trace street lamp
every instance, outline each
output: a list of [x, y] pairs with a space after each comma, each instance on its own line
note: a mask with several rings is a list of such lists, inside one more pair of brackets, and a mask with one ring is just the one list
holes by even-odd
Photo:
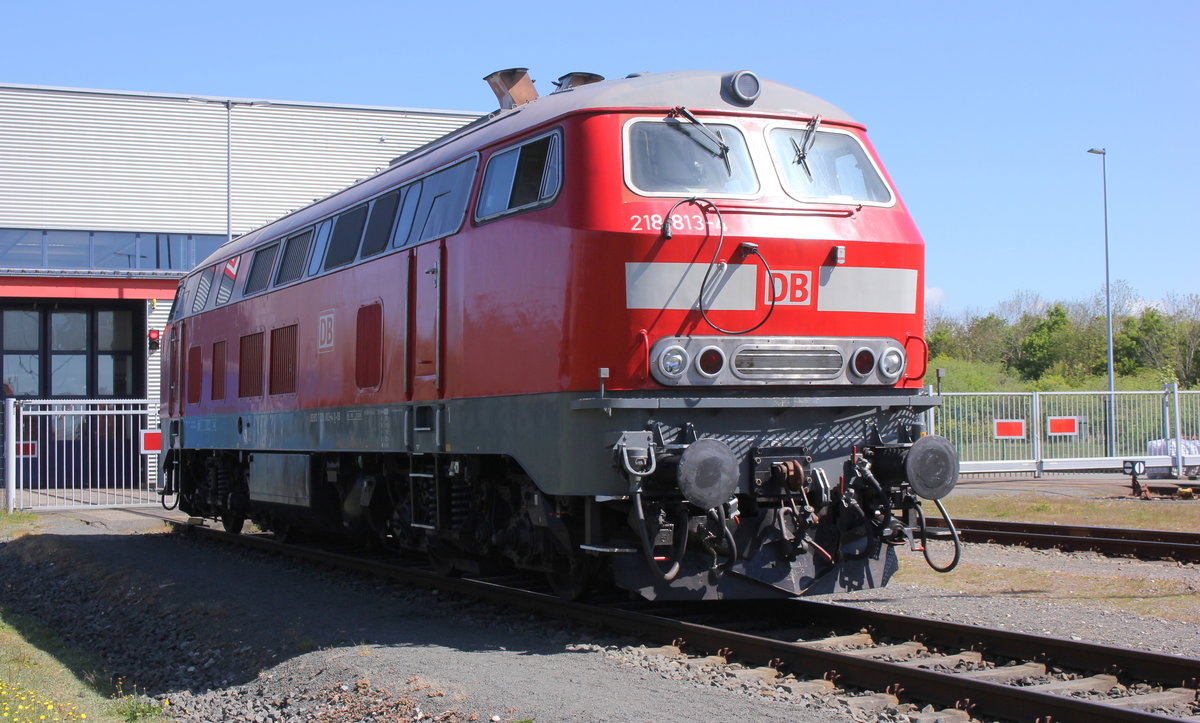
[[190, 97], [189, 102], [218, 104], [224, 106], [226, 110], [226, 207], [227, 244], [232, 240], [232, 110], [235, 105], [242, 105], [250, 107], [259, 107], [271, 105], [269, 101], [241, 101], [230, 99], [217, 99], [198, 97]]
[[1106, 314], [1107, 320], [1107, 351], [1108, 395], [1108, 436], [1107, 453], [1110, 457], [1115, 455], [1114, 448], [1115, 436], [1114, 399], [1114, 365], [1113, 342], [1113, 327], [1111, 299], [1109, 251], [1106, 164], [1106, 148], [1091, 148], [1086, 152], [1101, 156], [1102, 166], [1104, 230], [1105, 278]]

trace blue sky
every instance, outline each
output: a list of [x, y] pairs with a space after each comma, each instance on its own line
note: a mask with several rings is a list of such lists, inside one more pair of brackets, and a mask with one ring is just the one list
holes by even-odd
[[1083, 300], [1102, 290], [1104, 277], [1101, 158], [1085, 152], [1093, 146], [1107, 147], [1112, 278], [1126, 282], [1145, 299], [1200, 292], [1200, 232], [1188, 218], [1200, 192], [1200, 0], [985, 2], [737, 2], [702, 0], [660, 3], [613, 0], [604, 3], [494, 2], [422, 3], [344, 0], [337, 3], [214, 0], [201, 3], [9, 0], [4, 9], [5, 41], [0, 46], [0, 82], [253, 98], [486, 111], [496, 105], [481, 77], [496, 69], [528, 66], [543, 92], [565, 71], [585, 70], [616, 78], [635, 71], [745, 68], [828, 99], [864, 123], [927, 242], [929, 297], [949, 313], [986, 312], [1021, 289], [1051, 300]]

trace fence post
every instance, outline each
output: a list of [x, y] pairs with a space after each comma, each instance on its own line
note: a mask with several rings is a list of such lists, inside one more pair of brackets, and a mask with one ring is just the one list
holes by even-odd
[[1042, 444], [1041, 421], [1041, 414], [1040, 393], [1035, 391], [1031, 393], [1032, 397], [1031, 402], [1032, 430], [1033, 455], [1035, 463], [1034, 478], [1041, 478], [1043, 473], [1044, 468]]
[[1170, 416], [1170, 411], [1171, 385], [1163, 382], [1162, 387], [1161, 408], [1162, 438], [1164, 442], [1170, 438], [1171, 421]]
[[6, 497], [7, 512], [11, 514], [15, 509], [16, 477], [16, 426], [15, 399], [11, 398], [5, 398], [4, 433], [5, 449], [4, 454]]
[[[935, 413], [936, 407], [930, 407], [925, 410], [927, 432], [931, 435], [936, 434], [936, 418]], [[927, 395], [934, 396], [934, 385], [927, 385], [925, 388]]]
[[1175, 464], [1175, 473], [1177, 479], [1183, 479], [1183, 438], [1181, 422], [1180, 395], [1179, 393], [1178, 382], [1173, 382], [1171, 386], [1174, 399], [1174, 416], [1176, 449]]

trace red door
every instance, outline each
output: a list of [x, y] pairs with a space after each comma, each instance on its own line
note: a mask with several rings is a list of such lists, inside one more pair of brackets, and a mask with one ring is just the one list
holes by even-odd
[[441, 309], [445, 285], [442, 246], [439, 241], [417, 247], [413, 252], [410, 311], [412, 322], [410, 326], [411, 380], [409, 387], [414, 400], [438, 399], [443, 387], [441, 349], [442, 321]]

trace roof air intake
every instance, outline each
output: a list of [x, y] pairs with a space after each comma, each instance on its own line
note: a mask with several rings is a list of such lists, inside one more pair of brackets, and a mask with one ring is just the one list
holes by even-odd
[[526, 68], [513, 68], [494, 72], [484, 78], [495, 94], [502, 109], [509, 109], [525, 104], [538, 98], [538, 93], [534, 86]]
[[584, 72], [571, 72], [560, 77], [554, 84], [557, 88], [556, 92], [560, 92], [572, 89], [576, 87], [598, 82], [606, 79], [602, 76], [594, 73]]

